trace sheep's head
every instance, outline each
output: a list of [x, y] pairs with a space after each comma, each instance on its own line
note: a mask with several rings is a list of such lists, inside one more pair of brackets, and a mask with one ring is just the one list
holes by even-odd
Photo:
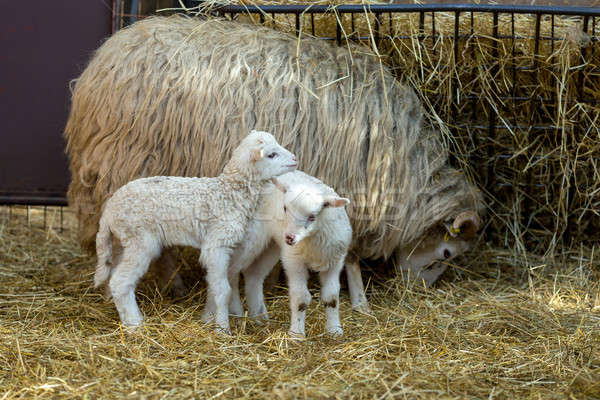
[[291, 171], [295, 170], [298, 164], [296, 157], [290, 152], [281, 146], [271, 134], [266, 132], [253, 130], [241, 143], [233, 152], [232, 160], [237, 160], [237, 169], [250, 168], [256, 178], [263, 180], [267, 180]]
[[288, 187], [284, 185], [275, 179], [272, 181], [278, 189], [284, 193], [284, 203], [283, 207], [284, 217], [284, 240], [287, 245], [294, 246], [304, 239], [313, 235], [318, 229], [321, 223], [326, 217], [326, 210], [332, 208], [343, 207], [351, 202], [346, 198], [342, 198], [334, 195], [327, 195], [323, 194], [315, 187], [304, 185], [295, 185]]
[[402, 248], [398, 255], [398, 261], [404, 271], [410, 271], [413, 278], [424, 279], [428, 286], [432, 284], [446, 268], [448, 261], [470, 249], [474, 238], [476, 238], [481, 224], [480, 219], [476, 212], [466, 211], [461, 213], [452, 220], [430, 230], [425, 238], [415, 243]]

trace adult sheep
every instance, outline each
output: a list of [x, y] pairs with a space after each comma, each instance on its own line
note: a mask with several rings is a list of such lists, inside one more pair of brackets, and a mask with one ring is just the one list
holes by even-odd
[[[477, 230], [483, 205], [480, 192], [458, 171], [448, 166], [446, 149], [441, 145], [440, 134], [425, 125], [420, 101], [412, 90], [395, 80], [390, 71], [367, 49], [356, 47], [337, 47], [316, 39], [299, 39], [267, 28], [216, 19], [204, 20], [180, 16], [147, 18], [117, 32], [100, 47], [74, 86], [71, 110], [65, 133], [72, 177], [68, 193], [69, 204], [75, 208], [81, 226], [80, 239], [84, 248], [93, 250], [102, 204], [118, 188], [132, 179], [152, 175], [216, 176], [243, 135], [254, 128], [272, 132], [280, 143], [298, 155], [301, 170], [322, 180], [353, 201], [349, 211], [355, 235], [351, 263], [356, 271], [358, 258], [394, 258], [430, 282], [435, 279], [422, 274], [420, 268], [448, 254], [438, 229], [454, 224], [472, 233]], [[454, 255], [468, 247], [453, 227], [448, 245]], [[437, 246], [420, 246], [424, 239], [435, 242]], [[173, 262], [167, 252], [158, 262]], [[421, 254], [410, 262], [414, 252]]]

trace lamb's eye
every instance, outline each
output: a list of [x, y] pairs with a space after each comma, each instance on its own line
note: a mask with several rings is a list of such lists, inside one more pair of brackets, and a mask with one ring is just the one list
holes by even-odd
[[284, 204], [283, 211], [284, 209], [284, 213], [287, 212], [287, 208]]
[[315, 216], [314, 214], [310, 214], [307, 218], [307, 219], [309, 222], [313, 222], [315, 220]]
[[275, 152], [271, 153], [267, 156], [267, 157], [272, 159], [278, 156], [279, 155]]
[[451, 252], [447, 249], [445, 249], [443, 253], [444, 258], [447, 259], [451, 257], [452, 256]]

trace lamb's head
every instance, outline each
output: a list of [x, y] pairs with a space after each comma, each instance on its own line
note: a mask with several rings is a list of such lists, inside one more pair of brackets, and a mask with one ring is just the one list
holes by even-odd
[[341, 207], [350, 203], [349, 199], [339, 197], [335, 195], [323, 194], [318, 188], [307, 185], [293, 185], [289, 187], [284, 185], [274, 178], [273, 182], [278, 189], [284, 193], [284, 203], [283, 207], [284, 215], [284, 239], [287, 245], [293, 246], [314, 234], [327, 217], [325, 214], [327, 209]]
[[296, 157], [290, 152], [281, 146], [271, 134], [266, 132], [253, 130], [249, 135], [244, 138], [240, 144], [233, 152], [231, 160], [225, 168], [226, 172], [247, 170], [252, 177], [261, 180], [267, 180], [291, 171], [295, 170], [298, 164]]
[[410, 271], [414, 278], [423, 278], [428, 286], [433, 283], [445, 268], [445, 265], [436, 265], [436, 263], [444, 263], [469, 250], [478, 233], [481, 224], [478, 214], [473, 211], [465, 211], [456, 216], [453, 220], [448, 221], [430, 230], [424, 238], [413, 244], [404, 247], [399, 251], [398, 260], [403, 270]]

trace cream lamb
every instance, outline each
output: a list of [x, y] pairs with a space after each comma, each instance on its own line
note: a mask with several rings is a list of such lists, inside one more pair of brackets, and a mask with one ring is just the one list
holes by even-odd
[[[263, 296], [263, 281], [280, 258], [288, 279], [291, 314], [290, 334], [294, 336], [305, 336], [305, 312], [312, 299], [307, 287], [308, 269], [318, 272], [321, 285], [321, 299], [325, 307], [327, 333], [334, 335], [343, 335], [339, 314], [339, 278], [352, 238], [351, 224], [344, 208], [349, 200], [338, 196], [334, 190], [317, 179], [298, 171], [279, 176], [274, 182], [280, 190], [276, 190], [274, 185], [265, 186], [265, 191], [254, 219], [250, 222], [245, 239], [235, 251], [231, 260], [229, 275], [232, 292], [230, 312], [239, 316], [243, 312], [238, 289], [239, 272], [243, 272], [245, 280], [245, 290], [250, 317], [268, 318]], [[209, 302], [206, 309], [208, 316], [215, 305]]]
[[[143, 317], [136, 303], [134, 292], [138, 281], [147, 271], [149, 263], [160, 255], [163, 248], [174, 246], [192, 246], [201, 250], [200, 262], [207, 270], [206, 276], [209, 296], [215, 304], [215, 321], [219, 329], [229, 331], [228, 303], [231, 291], [227, 277], [230, 256], [235, 246], [242, 241], [248, 224], [254, 214], [263, 186], [269, 179], [294, 170], [298, 164], [294, 155], [280, 146], [272, 135], [266, 132], [252, 131], [234, 151], [222, 174], [214, 178], [156, 177], [137, 179], [121, 187], [107, 200], [102, 214], [96, 239], [98, 260], [95, 277], [96, 288], [110, 278], [109, 287], [121, 320], [124, 325], [136, 327], [143, 322]], [[116, 265], [112, 265], [112, 244], [113, 236], [120, 241], [122, 252]]]

